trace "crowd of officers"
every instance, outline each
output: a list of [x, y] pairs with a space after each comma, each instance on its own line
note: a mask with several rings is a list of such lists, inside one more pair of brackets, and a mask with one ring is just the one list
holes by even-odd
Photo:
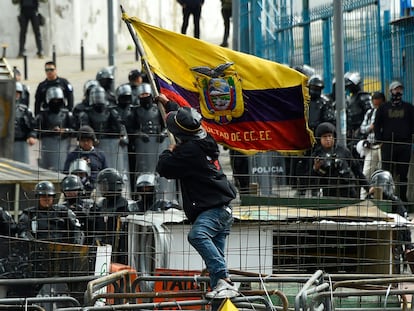
[[[84, 85], [84, 96], [80, 103], [74, 105], [73, 90], [69, 81], [57, 75], [56, 63], [50, 61], [45, 63], [46, 79], [39, 84], [35, 93], [34, 114], [29, 108], [30, 94], [16, 73], [16, 102], [14, 160], [29, 163], [29, 147], [39, 141], [40, 152], [39, 167], [62, 173], [63, 179], [60, 185], [62, 196], [59, 201], [55, 187], [50, 181], [41, 181], [33, 188], [36, 202], [34, 206], [23, 211], [18, 222], [14, 223], [4, 210], [3, 215], [3, 234], [16, 235], [24, 238], [93, 245], [112, 244], [115, 261], [126, 263], [126, 232], [123, 216], [152, 209], [169, 208], [165, 205], [177, 203], [156, 201], [155, 194], [157, 183], [155, 169], [158, 156], [164, 145], [168, 146], [167, 133], [150, 85], [143, 74], [138, 70], [131, 70], [128, 76], [129, 82], [114, 88], [114, 67], [103, 67], [96, 75], [96, 79], [88, 80]], [[78, 142], [74, 150], [69, 150], [74, 140]]]
[[308, 124], [316, 139], [316, 144], [301, 157], [292, 159], [291, 170], [293, 177], [291, 183], [297, 191], [297, 196], [304, 196], [309, 189], [312, 196], [348, 197], [365, 199], [369, 194], [369, 186], [372, 175], [379, 170], [385, 170], [390, 172], [394, 179], [399, 181], [399, 195], [403, 201], [407, 203], [407, 175], [411, 155], [412, 137], [414, 133], [414, 107], [402, 100], [404, 88], [400, 81], [393, 81], [389, 86], [387, 96], [380, 92], [369, 93], [363, 90], [363, 80], [358, 72], [347, 72], [344, 76], [346, 100], [345, 104], [346, 112], [346, 143], [343, 147], [337, 144], [336, 133], [335, 81], [333, 85], [333, 94], [323, 94], [324, 83], [321, 77], [313, 72], [308, 72], [301, 67], [297, 69], [309, 76], [308, 83], [310, 98], [308, 114]]

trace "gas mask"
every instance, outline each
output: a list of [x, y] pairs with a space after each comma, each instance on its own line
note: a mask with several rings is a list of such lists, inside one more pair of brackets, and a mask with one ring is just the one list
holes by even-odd
[[399, 91], [392, 91], [391, 94], [391, 101], [393, 105], [397, 105], [401, 103], [402, 99], [403, 93]]
[[152, 102], [152, 97], [150, 96], [145, 96], [147, 97], [142, 97], [138, 100], [140, 100], [140, 105], [145, 108], [147, 109], [151, 106]]
[[95, 104], [94, 103], [93, 108], [97, 113], [101, 113], [103, 112], [105, 108], [105, 104]]

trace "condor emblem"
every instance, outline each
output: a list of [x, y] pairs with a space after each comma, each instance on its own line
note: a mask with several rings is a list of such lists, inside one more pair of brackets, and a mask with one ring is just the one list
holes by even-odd
[[200, 96], [200, 107], [202, 116], [207, 119], [211, 119], [220, 124], [227, 124], [234, 118], [240, 117], [244, 111], [244, 105], [242, 95], [242, 91], [241, 82], [235, 70], [231, 68], [234, 63], [226, 63], [217, 66], [216, 68], [205, 67], [196, 67], [190, 68], [196, 80], [196, 86], [198, 89]]

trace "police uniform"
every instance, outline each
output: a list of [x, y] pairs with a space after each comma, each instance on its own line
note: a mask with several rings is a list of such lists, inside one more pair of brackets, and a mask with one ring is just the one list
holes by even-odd
[[50, 80], [46, 79], [39, 84], [36, 91], [35, 96], [35, 115], [38, 115], [41, 110], [47, 109], [46, 96], [47, 90], [51, 87], [59, 87], [62, 89], [64, 96], [66, 100], [66, 108], [70, 111], [72, 111], [74, 105], [74, 101], [73, 88], [69, 81], [62, 77], [58, 77], [54, 80]]

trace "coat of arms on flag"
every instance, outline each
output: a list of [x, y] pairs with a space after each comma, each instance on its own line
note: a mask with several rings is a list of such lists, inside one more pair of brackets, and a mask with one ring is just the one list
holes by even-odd
[[227, 124], [234, 118], [240, 117], [244, 111], [244, 106], [242, 94], [241, 80], [236, 71], [231, 69], [233, 63], [230, 62], [221, 64], [214, 68], [212, 68], [205, 66], [191, 68], [197, 82], [197, 86], [200, 97], [200, 107], [202, 116], [207, 119], [211, 119], [220, 124]]

